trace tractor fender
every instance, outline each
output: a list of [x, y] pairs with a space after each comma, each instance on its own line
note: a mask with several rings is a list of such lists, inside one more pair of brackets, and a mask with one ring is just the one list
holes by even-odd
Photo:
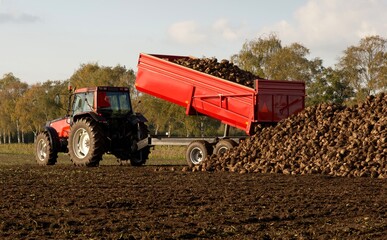
[[97, 122], [104, 123], [106, 123], [106, 119], [103, 117], [93, 112], [90, 112], [86, 113], [77, 115], [76, 114], [73, 118], [72, 124], [73, 123], [82, 118], [86, 118], [87, 117], [91, 118]]
[[59, 136], [57, 132], [54, 128], [49, 126], [45, 126], [45, 131], [48, 133], [51, 146], [53, 146], [54, 151], [59, 152], [60, 148], [60, 143]]

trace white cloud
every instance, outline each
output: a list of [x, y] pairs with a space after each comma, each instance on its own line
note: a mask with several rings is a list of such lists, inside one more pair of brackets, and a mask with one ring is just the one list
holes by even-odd
[[168, 30], [168, 35], [174, 42], [185, 45], [205, 44], [208, 45], [217, 45], [221, 42], [234, 42], [238, 40], [242, 39], [243, 35], [244, 27], [232, 27], [227, 19], [222, 18], [217, 20], [211, 24], [207, 24], [201, 25], [197, 22], [193, 21], [184, 21], [175, 23], [170, 26]]
[[229, 26], [229, 23], [227, 19], [222, 18], [222, 19], [217, 20], [213, 25], [213, 30], [214, 28], [215, 32], [221, 35], [223, 39], [231, 41], [238, 39], [238, 30], [234, 29], [231, 29], [233, 28]]
[[171, 25], [168, 30], [168, 33], [171, 39], [176, 42], [180, 44], [186, 44], [188, 45], [193, 44], [197, 44], [205, 41], [207, 37], [205, 33], [200, 29], [198, 24], [194, 21], [181, 21], [183, 22], [178, 22]]
[[387, 14], [385, 14], [387, 7], [387, 2], [384, 0], [371, 0], [367, 1], [359, 0], [344, 1], [340, 0], [309, 0], [306, 4], [297, 10], [294, 14], [294, 18], [290, 21], [282, 21], [263, 29], [260, 33], [276, 32], [281, 40], [287, 43], [294, 42], [298, 42], [311, 49], [313, 55], [321, 57], [331, 65], [334, 63], [337, 57], [341, 56], [343, 50], [352, 45], [358, 44], [359, 40], [365, 36], [378, 34], [386, 38], [387, 20]]
[[2, 13], [0, 13], [0, 24], [5, 23], [31, 23], [36, 22], [40, 20], [39, 17], [32, 15], [23, 13], [21, 14]]

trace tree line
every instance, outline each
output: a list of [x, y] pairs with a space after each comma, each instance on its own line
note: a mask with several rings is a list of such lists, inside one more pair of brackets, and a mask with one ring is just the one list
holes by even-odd
[[[130, 86], [132, 101], [135, 111], [141, 113], [146, 116], [151, 134], [163, 134], [183, 136], [217, 135], [222, 134], [222, 126], [218, 121], [202, 116], [189, 117], [185, 115], [185, 110], [178, 106], [136, 91], [134, 84], [136, 75], [134, 70], [118, 65], [114, 67], [102, 66], [96, 63], [81, 64], [80, 66], [69, 79], [60, 81], [47, 81], [30, 85], [22, 81], [11, 73], [5, 74], [0, 80], [0, 143], [23, 142], [32, 142], [36, 134], [43, 129], [45, 122], [65, 115], [68, 104], [68, 85], [79, 87], [103, 85], [112, 86]], [[320, 58], [308, 59], [310, 53], [309, 49], [299, 43], [294, 43], [284, 46], [275, 34], [267, 37], [254, 39], [245, 42], [239, 52], [231, 57], [231, 61], [242, 69], [249, 71], [262, 78], [277, 80], [298, 80], [305, 81], [307, 93], [306, 105], [313, 105], [325, 102], [337, 104], [354, 104], [362, 101], [369, 95], [373, 95], [387, 90], [387, 39], [379, 36], [369, 36], [360, 40], [358, 44], [347, 48], [333, 67], [324, 67], [323, 62]], [[59, 104], [55, 103], [55, 96], [61, 96]]]

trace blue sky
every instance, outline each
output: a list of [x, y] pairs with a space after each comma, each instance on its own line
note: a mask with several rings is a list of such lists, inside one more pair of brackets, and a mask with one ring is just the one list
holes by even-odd
[[387, 0], [269, 0], [241, 0], [237, 1], [203, 0], [188, 1], [178, 0], [143, 0], [139, 1], [107, 0], [0, 0], [0, 77], [10, 72], [23, 81], [30, 84], [52, 80], [66, 80], [84, 63], [96, 62], [105, 66], [123, 65], [136, 71], [137, 60], [140, 52], [179, 55], [192, 55], [198, 57], [216, 57], [221, 60], [239, 52], [244, 42], [273, 33], [277, 34], [284, 46], [297, 41], [311, 50], [310, 58], [319, 57], [323, 59], [325, 66], [333, 66], [348, 46], [357, 44], [362, 37], [376, 34], [387, 38]]

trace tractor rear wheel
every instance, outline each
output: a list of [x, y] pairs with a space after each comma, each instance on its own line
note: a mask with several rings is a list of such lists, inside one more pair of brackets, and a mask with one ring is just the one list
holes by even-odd
[[[141, 166], [145, 164], [149, 156], [150, 152], [150, 146], [146, 146], [142, 149], [133, 151], [133, 149], [137, 148], [137, 146], [131, 146], [133, 147], [128, 147], [126, 152], [124, 152], [114, 153], [114, 154], [117, 158], [118, 163], [121, 165], [126, 165], [137, 166]], [[139, 133], [138, 131], [135, 141], [138, 141], [131, 144], [135, 144], [139, 141], [140, 141], [148, 137], [148, 133], [149, 133], [147, 125], [141, 122], [140, 122], [138, 126]]]
[[[150, 146], [147, 146], [138, 151], [131, 157], [130, 162], [132, 166], [141, 166], [145, 164], [149, 156], [150, 152]], [[148, 129], [147, 125], [141, 122], [138, 127], [139, 127], [139, 133], [138, 135], [139, 141], [144, 139], [148, 137], [149, 130]]]
[[105, 151], [104, 137], [100, 128], [95, 121], [88, 119], [81, 119], [76, 122], [72, 126], [70, 131], [68, 149], [69, 147], [69, 153], [71, 160], [75, 165], [80, 166], [98, 166], [101, 159]]
[[57, 159], [57, 152], [52, 145], [50, 141], [49, 133], [47, 132], [42, 132], [37, 135], [35, 143], [35, 154], [36, 160], [39, 165], [53, 165], [56, 163]]
[[149, 147], [145, 147], [136, 153], [135, 154], [130, 160], [130, 164], [133, 166], [141, 166], [145, 164], [148, 158], [149, 152], [150, 154], [150, 149]]

